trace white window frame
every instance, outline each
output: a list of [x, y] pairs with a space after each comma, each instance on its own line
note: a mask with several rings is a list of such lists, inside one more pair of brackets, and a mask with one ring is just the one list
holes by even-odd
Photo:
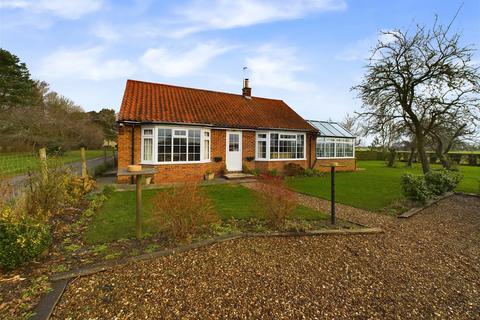
[[[211, 141], [211, 130], [208, 128], [199, 127], [179, 126], [157, 125], [141, 125], [141, 164], [152, 165], [175, 164], [179, 165], [184, 164], [191, 164], [206, 163], [211, 162], [211, 148], [212, 150]], [[200, 160], [196, 161], [173, 161], [173, 139], [175, 130], [183, 130], [187, 131], [185, 136], [187, 139], [187, 160], [188, 158], [188, 130], [200, 130]], [[172, 129], [172, 154], [171, 161], [158, 162], [158, 129]], [[144, 131], [144, 130], [153, 129], [153, 140], [152, 161], [144, 161], [144, 138], [152, 138], [152, 136], [144, 136]], [[205, 157], [204, 150], [205, 132], [209, 132], [208, 133], [210, 144], [209, 143], [208, 157]]]
[[[339, 138], [331, 137], [317, 137], [315, 141], [315, 153], [316, 159], [354, 159], [355, 157], [355, 138], [343, 138], [337, 137]], [[317, 154], [317, 147], [319, 143], [319, 139], [330, 139], [330, 141], [325, 140], [324, 143], [334, 143], [334, 156], [332, 157], [318, 157]], [[345, 143], [347, 142], [341, 140], [347, 140], [345, 139], [351, 140], [351, 142], [353, 150], [352, 156], [344, 157], [338, 157], [336, 156], [337, 152], [337, 143]]]
[[[204, 162], [210, 162], [211, 156], [210, 157], [212, 147], [211, 142], [211, 131], [209, 130], [204, 129], [201, 133], [201, 160]], [[207, 157], [205, 157], [205, 141], [208, 141], [208, 152]], [[208, 133], [208, 136], [205, 134]]]
[[[268, 143], [269, 138], [269, 134], [265, 132], [258, 132], [256, 133], [255, 148], [255, 159], [258, 160], [267, 160], [269, 155], [269, 141]], [[258, 147], [258, 142], [261, 142], [265, 142], [265, 157], [260, 157], [259, 154], [260, 151]], [[259, 137], [259, 135], [265, 135], [265, 137]]]
[[[297, 161], [306, 160], [306, 153], [307, 155], [306, 144], [307, 136], [305, 132], [280, 131], [256, 131], [255, 148], [255, 161]], [[271, 159], [270, 154], [270, 148], [271, 134], [278, 134], [280, 140], [280, 135], [297, 135], [295, 136], [302, 135], [303, 137], [303, 158], [279, 158]], [[266, 158], [258, 158], [258, 140], [265, 141], [265, 138], [259, 138], [258, 136], [260, 134], [266, 134]]]

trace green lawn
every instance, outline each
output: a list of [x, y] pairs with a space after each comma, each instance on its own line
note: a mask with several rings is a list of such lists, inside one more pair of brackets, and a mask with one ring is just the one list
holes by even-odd
[[[34, 169], [38, 167], [38, 155], [33, 153], [20, 152], [18, 153], [0, 153], [0, 177], [7, 177], [21, 174], [26, 173], [30, 169]], [[70, 163], [80, 161], [80, 150], [76, 150], [72, 151], [67, 151], [64, 155], [60, 157], [63, 163]], [[104, 156], [104, 150], [86, 150], [86, 158], [90, 159]]]
[[[384, 161], [358, 161], [358, 167], [367, 169], [365, 171], [347, 172], [339, 172], [336, 176], [336, 200], [341, 203], [373, 211], [378, 211], [388, 206], [394, 201], [401, 198], [400, 177], [403, 173], [408, 172], [417, 174], [421, 174], [421, 168], [419, 164], [414, 164], [413, 168], [406, 168], [404, 163], [398, 163], [397, 168], [392, 168], [386, 167]], [[330, 200], [330, 175], [327, 174], [321, 177], [297, 177], [287, 179], [287, 184], [295, 190], [307, 194]], [[458, 191], [479, 193], [480, 173], [480, 167], [459, 166], [461, 173], [465, 176], [457, 188]], [[432, 165], [433, 169], [439, 168], [439, 165]]]
[[[124, 238], [132, 238], [135, 234], [135, 192], [115, 192], [105, 203], [86, 230], [85, 237], [86, 242], [90, 244], [104, 243]], [[227, 220], [231, 218], [240, 219], [246, 219], [256, 217], [255, 202], [254, 191], [240, 185], [228, 185], [224, 184], [204, 187], [208, 195], [212, 200], [218, 215], [222, 220]], [[160, 230], [155, 224], [151, 222], [152, 206], [150, 200], [157, 192], [164, 192], [164, 190], [146, 190], [142, 192], [142, 200], [143, 206], [142, 215], [142, 230], [146, 233], [154, 233]], [[303, 206], [299, 206], [294, 213], [295, 218], [310, 220], [323, 220], [330, 219], [328, 215]]]

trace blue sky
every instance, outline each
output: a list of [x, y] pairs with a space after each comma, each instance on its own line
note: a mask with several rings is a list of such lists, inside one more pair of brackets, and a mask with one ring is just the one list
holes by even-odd
[[368, 51], [376, 42], [380, 30], [414, 28], [417, 23], [431, 25], [436, 13], [445, 24], [451, 20], [460, 5], [465, 3], [452, 29], [463, 32], [463, 44], [480, 45], [480, 1], [474, 0], [397, 1], [351, 0], [248, 0], [236, 1], [216, 0], [162, 1], [140, 0], [123, 1], [105, 0], [0, 0], [0, 46], [19, 56], [29, 67], [34, 78], [48, 81], [52, 89], [68, 97], [87, 110], [98, 110], [105, 106], [118, 110], [127, 78], [237, 93], [241, 92], [243, 72], [242, 67], [247, 65], [254, 95], [283, 99], [301, 115], [309, 119], [326, 119], [341, 120], [345, 114], [359, 109], [360, 103], [349, 89], [360, 81]]

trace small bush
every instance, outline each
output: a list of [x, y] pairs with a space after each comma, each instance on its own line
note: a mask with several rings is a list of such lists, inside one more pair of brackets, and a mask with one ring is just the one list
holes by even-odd
[[428, 188], [431, 194], [439, 196], [447, 192], [453, 191], [460, 181], [461, 181], [462, 177], [460, 173], [451, 171], [443, 170], [439, 170], [433, 171], [428, 172], [425, 176], [425, 181]]
[[430, 153], [429, 155], [429, 159], [431, 164], [435, 164], [439, 159], [438, 155], [434, 153]]
[[112, 160], [99, 165], [99, 166], [96, 167], [94, 172], [94, 176], [97, 177], [102, 175], [109, 170], [115, 167], [115, 162]]
[[280, 230], [284, 229], [288, 218], [290, 217], [297, 206], [295, 193], [287, 188], [286, 187], [281, 179], [268, 177], [263, 180], [259, 187], [257, 195], [258, 195], [258, 209], [269, 225]]
[[285, 165], [285, 175], [288, 176], [298, 176], [303, 175], [304, 172], [304, 168], [298, 164], [294, 163], [289, 163]]
[[472, 166], [476, 166], [477, 164], [477, 160], [479, 157], [479, 155], [477, 154], [469, 154], [468, 157], [468, 165]]
[[105, 185], [103, 188], [102, 193], [107, 197], [111, 197], [116, 190], [116, 189], [115, 185]]
[[400, 181], [402, 190], [402, 194], [408, 199], [413, 201], [424, 202], [430, 197], [430, 193], [425, 180], [424, 176], [417, 175], [413, 175], [409, 173], [405, 173], [407, 174], [402, 175]]
[[307, 177], [314, 177], [321, 176], [322, 174], [319, 170], [310, 168], [305, 168], [307, 169], [304, 169], [303, 175]]
[[152, 198], [153, 206], [153, 218], [167, 234], [180, 241], [190, 241], [191, 238], [203, 231], [211, 225], [219, 220], [212, 202], [196, 184], [185, 184], [180, 186], [174, 187], [172, 191], [160, 191]]
[[460, 154], [449, 154], [450, 159], [458, 165], [461, 164], [462, 160], [462, 156], [464, 155]]
[[45, 220], [51, 215], [60, 212], [63, 207], [76, 204], [80, 200], [82, 196], [93, 189], [95, 181], [91, 179], [84, 179], [71, 173], [71, 170], [58, 161], [54, 160], [49, 160], [44, 167], [37, 171], [30, 172], [28, 182], [25, 191], [23, 199], [25, 206], [25, 211], [33, 216], [42, 215]]
[[278, 170], [276, 169], [269, 169], [268, 171], [267, 169], [266, 175], [270, 177], [277, 177], [278, 175]]
[[0, 268], [8, 270], [17, 267], [24, 263], [32, 260], [45, 251], [49, 246], [51, 242], [51, 238], [49, 230], [46, 225], [24, 217], [20, 218], [15, 215], [12, 208], [4, 207], [1, 214], [0, 221]]
[[253, 168], [255, 169], [250, 170], [250, 174], [252, 174], [256, 176], [259, 176], [261, 174], [261, 170], [257, 168]]

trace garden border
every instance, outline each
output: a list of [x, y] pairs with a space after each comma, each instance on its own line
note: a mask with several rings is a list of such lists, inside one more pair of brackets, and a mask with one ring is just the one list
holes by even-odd
[[31, 319], [40, 320], [48, 320], [52, 314], [57, 304], [71, 279], [83, 276], [86, 276], [101, 272], [123, 265], [133, 262], [144, 261], [167, 256], [228, 241], [244, 238], [265, 237], [297, 237], [310, 236], [333, 235], [363, 235], [383, 233], [384, 231], [379, 228], [362, 228], [360, 229], [339, 229], [317, 230], [298, 232], [283, 232], [261, 233], [237, 233], [219, 236], [214, 238], [204, 240], [170, 249], [166, 249], [154, 252], [116, 260], [74, 270], [54, 274], [49, 278], [52, 283], [53, 290], [43, 296], [35, 309], [36, 315]]
[[400, 218], [409, 218], [429, 207], [437, 203], [442, 200], [452, 196], [456, 194], [455, 192], [447, 192], [447, 193], [435, 199], [427, 201], [425, 205], [420, 207], [416, 207], [409, 210], [396, 217]]

